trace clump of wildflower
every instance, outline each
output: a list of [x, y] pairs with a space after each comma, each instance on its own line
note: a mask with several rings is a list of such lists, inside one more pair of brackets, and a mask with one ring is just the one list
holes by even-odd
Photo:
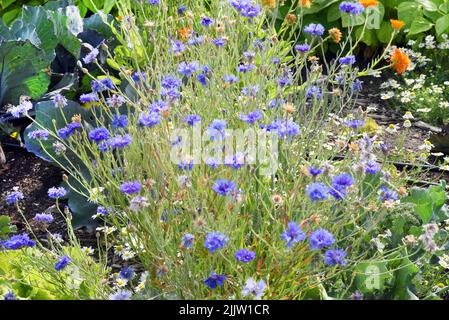
[[2, 247], [6, 249], [7, 250], [17, 250], [26, 247], [34, 247], [36, 243], [34, 242], [36, 241], [31, 240], [27, 234], [24, 233], [20, 235], [15, 235], [6, 240], [2, 241], [0, 241], [0, 247]]
[[229, 238], [223, 234], [219, 232], [215, 231], [217, 232], [212, 232], [206, 235], [204, 246], [210, 253], [212, 253], [220, 249], [224, 248], [227, 244], [229, 240]]
[[358, 2], [342, 2], [339, 6], [340, 12], [341, 10], [344, 14], [345, 13], [353, 15], [360, 15], [364, 10], [364, 6]]
[[204, 279], [204, 284], [208, 286], [208, 287], [212, 289], [216, 289], [219, 286], [223, 286], [224, 282], [226, 279], [226, 275], [221, 275], [217, 274], [213, 271], [212, 271], [209, 277], [205, 281]]
[[333, 235], [328, 231], [324, 229], [318, 229], [311, 234], [309, 238], [310, 244], [311, 249], [316, 250], [322, 249], [331, 246], [335, 241]]
[[253, 251], [246, 249], [239, 249], [235, 254], [235, 259], [241, 262], [247, 263], [255, 259], [256, 257], [256, 253]]

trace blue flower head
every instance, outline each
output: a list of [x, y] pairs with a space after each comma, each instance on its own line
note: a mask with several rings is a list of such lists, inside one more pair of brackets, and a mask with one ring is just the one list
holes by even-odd
[[324, 262], [328, 265], [331, 266], [337, 265], [337, 264], [342, 266], [346, 264], [345, 258], [347, 253], [343, 250], [339, 249], [330, 249], [325, 252]]
[[120, 270], [119, 275], [119, 277], [123, 279], [125, 279], [129, 281], [133, 279], [135, 275], [135, 272], [133, 267], [124, 267]]
[[281, 237], [285, 242], [286, 240], [286, 247], [290, 247], [295, 243], [299, 242], [305, 239], [306, 235], [305, 234], [297, 223], [293, 221], [292, 221], [287, 224], [287, 229], [284, 229], [284, 231], [281, 236]]
[[204, 246], [210, 253], [212, 253], [220, 249], [224, 248], [227, 244], [229, 240], [229, 238], [223, 234], [219, 232], [215, 231], [208, 234], [207, 234], [205, 239]]
[[247, 114], [241, 114], [240, 117], [241, 120], [250, 124], [254, 124], [254, 123], [262, 118], [262, 113], [261, 111], [257, 109], [257, 110], [251, 112]]
[[241, 262], [247, 263], [255, 259], [256, 257], [256, 253], [253, 251], [245, 249], [239, 249], [235, 254], [235, 259]]
[[325, 29], [321, 24], [317, 24], [311, 23], [304, 28], [304, 32], [307, 34], [308, 34], [316, 36], [322, 36], [324, 33]]
[[125, 182], [120, 185], [120, 192], [124, 193], [125, 194], [135, 194], [141, 191], [141, 185], [138, 181], [134, 181], [132, 182]]
[[236, 184], [231, 180], [221, 179], [217, 179], [213, 185], [212, 188], [216, 193], [223, 196], [227, 196], [228, 195], [236, 190]]
[[7, 250], [17, 250], [26, 247], [34, 247], [36, 243], [34, 242], [36, 241], [31, 240], [27, 234], [24, 233], [19, 235], [15, 235], [4, 241], [0, 241], [0, 248], [4, 248]]
[[361, 3], [357, 2], [342, 2], [339, 6], [339, 8], [341, 12], [353, 15], [359, 15], [364, 12], [364, 7]]
[[60, 257], [58, 261], [56, 262], [54, 266], [56, 271], [60, 271], [64, 269], [71, 261], [71, 260], [67, 255], [63, 255], [65, 256]]
[[195, 239], [194, 235], [190, 234], [191, 233], [187, 233], [183, 235], [181, 245], [184, 248], [191, 248], [193, 245], [194, 239]]
[[109, 138], [111, 136], [107, 128], [101, 127], [102, 128], [97, 128], [90, 131], [88, 135], [88, 138], [96, 143], [98, 143]]
[[53, 187], [49, 189], [48, 190], [48, 196], [53, 199], [62, 198], [67, 194], [67, 190], [63, 187]]
[[312, 202], [324, 200], [328, 198], [330, 189], [323, 183], [319, 182], [314, 182], [306, 187], [306, 193], [310, 198]]
[[216, 289], [218, 286], [222, 286], [223, 285], [225, 280], [226, 280], [226, 276], [224, 275], [219, 275], [212, 271], [209, 277], [205, 281], [204, 279], [204, 284], [208, 286], [208, 287], [212, 289]]
[[316, 250], [331, 246], [335, 241], [333, 235], [328, 231], [324, 229], [318, 229], [311, 234], [309, 238], [310, 244], [311, 249]]
[[14, 203], [18, 203], [19, 201], [24, 199], [24, 196], [22, 192], [18, 191], [14, 191], [10, 193], [6, 196], [6, 202], [9, 206], [10, 205]]

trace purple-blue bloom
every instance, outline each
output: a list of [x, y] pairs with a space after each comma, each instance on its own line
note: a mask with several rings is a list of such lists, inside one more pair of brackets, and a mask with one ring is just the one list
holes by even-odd
[[205, 281], [204, 279], [204, 284], [208, 286], [208, 287], [212, 289], [216, 289], [218, 286], [222, 286], [225, 280], [226, 280], [226, 276], [224, 275], [219, 275], [212, 271], [209, 277]]
[[195, 238], [194, 235], [190, 234], [191, 233], [187, 233], [183, 235], [181, 245], [184, 248], [191, 248], [193, 246], [193, 242]]
[[126, 115], [120, 115], [114, 114], [112, 122], [112, 127], [117, 128], [126, 128], [128, 125], [128, 120]]
[[311, 23], [304, 28], [304, 32], [308, 34], [317, 36], [321, 36], [324, 34], [325, 28], [320, 24]]
[[310, 45], [306, 43], [307, 44], [299, 44], [294, 47], [296, 51], [298, 51], [302, 53], [306, 53], [306, 52], [310, 51], [311, 48]]
[[329, 266], [333, 266], [337, 264], [342, 266], [345, 265], [346, 261], [345, 262], [346, 253], [344, 250], [338, 249], [330, 249], [325, 252], [324, 262]]
[[195, 114], [191, 114], [184, 117], [183, 121], [189, 125], [190, 126], [194, 126], [196, 123], [201, 122], [201, 116]]
[[17, 250], [26, 247], [34, 247], [36, 243], [34, 242], [36, 241], [31, 240], [27, 234], [24, 233], [20, 235], [15, 235], [4, 241], [0, 241], [0, 247], [3, 247], [8, 250]]
[[372, 160], [371, 160], [369, 161], [368, 161], [365, 168], [365, 172], [369, 174], [374, 174], [378, 173], [381, 169], [381, 166], [376, 161]]
[[37, 213], [34, 218], [34, 219], [36, 222], [40, 222], [44, 223], [49, 224], [54, 221], [54, 218], [52, 214], [41, 213]]
[[224, 196], [226, 196], [235, 191], [236, 187], [236, 184], [231, 180], [221, 179], [217, 179], [214, 183], [212, 187], [213, 191], [214, 191], [218, 194]]
[[10, 193], [6, 196], [6, 202], [9, 206], [10, 205], [14, 203], [18, 203], [19, 201], [24, 199], [24, 196], [22, 192], [18, 191], [14, 191]]
[[201, 24], [206, 27], [210, 26], [214, 21], [213, 19], [207, 16], [203, 17], [201, 20]]
[[91, 140], [95, 142], [95, 143], [99, 143], [99, 142], [107, 139], [110, 137], [110, 133], [109, 132], [106, 128], [102, 127], [100, 128], [96, 128], [90, 131], [88, 135], [89, 140]]
[[255, 259], [256, 257], [256, 253], [253, 251], [246, 249], [239, 249], [235, 254], [235, 259], [241, 262], [247, 263]]
[[361, 3], [357, 2], [342, 2], [339, 6], [340, 11], [344, 13], [355, 15], [358, 15], [364, 12], [364, 7]]
[[119, 275], [119, 277], [123, 279], [125, 279], [129, 281], [133, 279], [135, 275], [135, 272], [133, 267], [124, 267], [120, 270]]
[[239, 119], [250, 124], [254, 124], [254, 123], [262, 118], [262, 113], [261, 111], [257, 109], [257, 110], [251, 112], [247, 114], [241, 114]]
[[223, 248], [228, 244], [229, 238], [223, 234], [217, 231], [213, 232], [208, 233], [205, 238], [204, 247], [211, 253]]
[[293, 221], [292, 221], [287, 224], [287, 229], [284, 228], [284, 232], [281, 234], [281, 238], [286, 241], [286, 247], [290, 247], [295, 243], [299, 242], [305, 239], [306, 235], [305, 234], [297, 223]]
[[99, 50], [96, 48], [94, 48], [82, 59], [85, 64], [89, 64], [93, 62], [97, 57], [99, 53]]
[[316, 167], [312, 165], [309, 169], [309, 173], [313, 176], [317, 176], [323, 172], [324, 171], [320, 168], [316, 168]]
[[66, 255], [62, 256], [61, 256], [57, 262], [56, 262], [54, 266], [56, 271], [60, 271], [64, 269], [71, 261], [71, 259]]
[[63, 187], [53, 187], [49, 189], [48, 190], [48, 196], [53, 199], [61, 198], [65, 196], [67, 192], [67, 190]]
[[134, 194], [140, 192], [141, 188], [141, 184], [137, 181], [132, 181], [134, 182], [125, 182], [120, 185], [120, 190], [122, 193], [129, 194]]
[[329, 231], [320, 228], [312, 233], [309, 238], [310, 244], [311, 249], [316, 250], [331, 246], [335, 241], [333, 236]]
[[162, 118], [158, 113], [154, 112], [147, 113], [143, 112], [144, 113], [141, 113], [138, 119], [138, 122], [140, 126], [151, 127], [157, 124], [161, 121]]
[[343, 57], [339, 59], [340, 64], [347, 65], [351, 65], [355, 63], [356, 59], [354, 55], [348, 55], [350, 56]]
[[319, 201], [327, 199], [329, 195], [329, 189], [324, 183], [318, 182], [316, 182], [306, 186], [306, 193], [310, 198], [312, 202], [317, 201]]
[[179, 74], [189, 77], [193, 74], [199, 70], [199, 63], [196, 61], [192, 61], [194, 62], [187, 63], [184, 61], [183, 61], [178, 65], [178, 69], [177, 69]]

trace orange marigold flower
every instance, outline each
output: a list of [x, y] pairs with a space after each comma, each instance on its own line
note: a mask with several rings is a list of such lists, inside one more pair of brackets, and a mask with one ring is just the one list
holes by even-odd
[[291, 25], [295, 24], [297, 20], [297, 16], [295, 14], [289, 13], [288, 13], [285, 18], [286, 22]]
[[342, 39], [342, 35], [341, 31], [337, 28], [332, 28], [328, 30], [330, 36], [335, 43], [340, 43], [341, 39]]
[[301, 0], [300, 5], [301, 6], [306, 8], [310, 8], [312, 4], [312, 0]]
[[395, 50], [390, 59], [392, 63], [392, 67], [397, 73], [399, 75], [403, 74], [410, 67], [411, 63], [411, 61], [407, 54], [403, 52], [403, 51], [399, 49], [395, 49]]
[[359, 0], [359, 3], [363, 5], [366, 8], [372, 6], [376, 6], [380, 3], [376, 0]]
[[189, 27], [185, 27], [177, 30], [177, 33], [180, 39], [184, 41], [186, 41], [189, 37], [190, 39], [191, 34], [190, 29]]
[[263, 6], [268, 8], [273, 9], [276, 7], [276, 0], [262, 0], [262, 4]]
[[391, 22], [391, 26], [395, 29], [398, 30], [402, 28], [402, 26], [403, 28], [405, 24], [406, 23], [400, 20], [396, 20], [392, 19], [389, 21]]

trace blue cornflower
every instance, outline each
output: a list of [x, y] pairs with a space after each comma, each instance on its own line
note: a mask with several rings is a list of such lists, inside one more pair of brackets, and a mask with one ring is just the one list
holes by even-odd
[[181, 53], [186, 50], [186, 46], [180, 41], [178, 40], [176, 40], [172, 42], [171, 52], [177, 54]]
[[99, 53], [99, 50], [96, 48], [94, 48], [82, 59], [85, 64], [89, 64], [93, 62], [97, 57]]
[[201, 19], [201, 24], [206, 27], [210, 26], [214, 21], [212, 18], [206, 16]]
[[181, 245], [184, 248], [191, 248], [193, 246], [193, 242], [195, 238], [194, 235], [190, 234], [191, 233], [187, 233], [183, 235]]
[[57, 108], [62, 108], [66, 106], [67, 106], [67, 100], [64, 96], [59, 93], [55, 95], [53, 99], [54, 106]]
[[360, 92], [362, 89], [362, 84], [363, 82], [358, 79], [356, 79], [352, 84], [352, 91], [358, 93], [356, 92]]
[[29, 101], [24, 101], [17, 106], [13, 106], [10, 110], [11, 115], [16, 118], [20, 118], [23, 115], [29, 113], [27, 112], [33, 108], [33, 104]]
[[308, 34], [317, 36], [321, 36], [324, 34], [325, 28], [320, 24], [311, 23], [304, 28], [304, 32]]
[[209, 125], [208, 130], [212, 140], [215, 139], [220, 139], [222, 138], [224, 134], [224, 130], [226, 129], [227, 125], [226, 121], [221, 119], [216, 119]]
[[284, 228], [284, 232], [281, 234], [281, 238], [286, 241], [286, 247], [290, 247], [295, 243], [299, 242], [305, 239], [306, 235], [305, 234], [300, 227], [296, 222], [292, 221], [287, 224], [287, 229]]
[[315, 182], [310, 185], [306, 186], [306, 193], [310, 198], [312, 202], [317, 201], [326, 200], [329, 195], [329, 188], [323, 183], [319, 182]]
[[133, 279], [135, 275], [135, 272], [133, 267], [124, 267], [120, 270], [119, 275], [119, 277], [123, 279], [125, 279], [129, 281]]
[[292, 121], [288, 119], [287, 120], [281, 119], [280, 119], [273, 122], [267, 126], [267, 131], [273, 131], [277, 133], [279, 137], [286, 138], [298, 135], [300, 134], [300, 129], [299, 125]]
[[142, 126], [151, 127], [157, 124], [161, 121], [162, 118], [161, 117], [158, 113], [154, 112], [146, 113], [144, 112], [139, 116], [138, 121], [139, 125]]
[[363, 127], [365, 124], [366, 123], [365, 120], [361, 120], [355, 119], [354, 120], [350, 120], [345, 122], [344, 124], [349, 127], [355, 129], [359, 127]]
[[337, 264], [342, 266], [345, 265], [346, 261], [345, 262], [346, 253], [344, 250], [338, 249], [330, 249], [325, 252], [324, 262], [330, 266], [333, 266]]
[[168, 103], [162, 100], [158, 100], [160, 101], [153, 102], [149, 105], [148, 110], [148, 112], [152, 113], [153, 112], [157, 113], [161, 110], [166, 108]]
[[61, 198], [65, 196], [67, 194], [67, 190], [63, 187], [53, 187], [49, 189], [48, 190], [48, 196], [53, 199]]
[[128, 134], [126, 134], [122, 136], [120, 135], [115, 136], [107, 140], [107, 146], [113, 149], [113, 150], [117, 149], [121, 149], [131, 144], [132, 142], [132, 136]]
[[97, 80], [93, 80], [91, 81], [91, 85], [92, 91], [97, 93], [100, 92], [107, 90], [111, 90], [114, 89], [114, 85], [112, 79], [110, 78], [103, 78], [105, 79]]
[[82, 94], [79, 99], [81, 103], [90, 103], [90, 104], [99, 102], [99, 100], [98, 96], [94, 93], [89, 93], [85, 94]]
[[4, 295], [4, 300], [6, 301], [10, 301], [17, 300], [17, 298], [12, 291], [9, 291], [8, 293]]
[[231, 84], [233, 83], [237, 83], [239, 80], [240, 79], [236, 76], [232, 74], [228, 75], [225, 75], [223, 76], [223, 80], [227, 83]]
[[311, 249], [316, 250], [331, 246], [335, 241], [333, 236], [329, 231], [320, 228], [312, 233], [309, 238], [310, 244]]
[[162, 88], [160, 92], [160, 95], [164, 97], [168, 97], [172, 100], [176, 100], [180, 95], [180, 93], [177, 88], [172, 88], [168, 89]]
[[322, 95], [321, 90], [318, 86], [314, 85], [310, 87], [309, 87], [307, 91], [307, 97], [310, 98], [314, 97], [315, 98], [320, 99]]
[[213, 232], [210, 232], [208, 235], [207, 233], [204, 244], [204, 247], [211, 253], [215, 252], [217, 250], [224, 248], [227, 244], [229, 240], [229, 238], [223, 234], [217, 231]]
[[280, 86], [283, 87], [287, 86], [292, 84], [292, 81], [290, 77], [288, 76], [284, 76], [280, 77], [277, 81]]
[[256, 257], [256, 253], [253, 251], [246, 249], [239, 249], [235, 254], [235, 259], [241, 262], [247, 263], [255, 259]]
[[283, 99], [278, 99], [274, 98], [276, 99], [272, 99], [269, 103], [268, 107], [271, 108], [271, 109], [285, 104], [285, 100]]
[[120, 115], [114, 114], [112, 122], [112, 127], [117, 128], [126, 128], [128, 125], [128, 120], [126, 115]]
[[124, 104], [125, 102], [125, 98], [119, 95], [115, 95], [115, 94], [111, 97], [106, 99], [106, 102], [108, 106], [114, 108], [118, 108]]
[[48, 130], [44, 129], [39, 129], [32, 131], [28, 133], [28, 137], [31, 139], [36, 140], [48, 140], [49, 133]]
[[[130, 291], [126, 290], [120, 290], [115, 293], [110, 295], [108, 299], [111, 300], [130, 300], [132, 294]], [[158, 3], [159, 0], [150, 0], [148, 1], [153, 1]]]
[[60, 271], [64, 269], [71, 261], [71, 260], [67, 255], [63, 255], [65, 256], [60, 257], [58, 261], [56, 262], [54, 266], [56, 271]]
[[235, 191], [236, 187], [236, 184], [231, 180], [221, 179], [217, 179], [214, 183], [212, 187], [213, 191], [214, 191], [218, 194], [224, 196], [226, 196], [231, 193]]
[[306, 43], [307, 44], [299, 44], [294, 47], [296, 51], [298, 51], [302, 53], [306, 53], [306, 52], [310, 51], [311, 48], [310, 45]]
[[190, 62], [192, 63], [187, 63], [184, 61], [182, 61], [178, 66], [178, 73], [179, 73], [188, 77], [192, 76], [191, 75], [199, 70], [199, 63], [196, 61]]
[[240, 11], [244, 8], [251, 5], [251, 4], [250, 0], [231, 0], [229, 1], [231, 5], [232, 6], [239, 11]]
[[162, 79], [161, 84], [161, 86], [166, 89], [168, 89], [179, 88], [182, 84], [182, 80], [179, 78], [175, 77], [171, 75], [167, 75]]
[[132, 74], [132, 78], [135, 83], [140, 83], [141, 81], [145, 81], [147, 78], [146, 74], [143, 72], [136, 72]]
[[35, 222], [40, 222], [44, 223], [49, 224], [54, 221], [54, 218], [52, 214], [41, 213], [37, 213], [34, 218], [33, 220], [37, 221]]
[[394, 200], [394, 201], [398, 199], [398, 193], [395, 191], [390, 189], [384, 185], [382, 185], [379, 189], [380, 196], [379, 197], [381, 201], [390, 201]]
[[19, 201], [24, 199], [24, 196], [22, 192], [18, 191], [14, 191], [10, 193], [6, 196], [6, 202], [9, 206], [10, 205], [14, 203], [18, 203]]
[[241, 93], [246, 96], [250, 95], [254, 97], [258, 94], [260, 90], [260, 86], [258, 85], [253, 85], [255, 86], [251, 86], [247, 87], [248, 86], [243, 87]]
[[240, 116], [240, 120], [250, 124], [254, 124], [254, 123], [262, 118], [262, 113], [261, 111], [257, 109], [257, 110], [251, 112], [247, 114], [241, 114]]
[[189, 125], [190, 126], [194, 126], [196, 123], [201, 122], [201, 116], [195, 114], [191, 114], [184, 117], [183, 121]]
[[198, 74], [196, 78], [198, 82], [200, 82], [203, 86], [207, 86], [207, 77], [205, 73], [203, 72], [202, 72]]
[[101, 128], [97, 128], [90, 131], [88, 135], [88, 138], [96, 143], [100, 143], [99, 142], [107, 139], [110, 137], [110, 133], [109, 132], [106, 128], [102, 127]]
[[340, 186], [344, 188], [347, 188], [353, 185], [354, 181], [353, 177], [350, 174], [344, 173], [341, 174], [332, 178], [332, 185], [335, 186]]
[[225, 39], [220, 37], [220, 38], [213, 39], [212, 42], [214, 44], [218, 47], [224, 46], [226, 42], [225, 43]]
[[350, 56], [343, 57], [339, 59], [339, 63], [345, 65], [350, 65], [355, 63], [356, 59], [354, 55], [348, 55]]
[[266, 286], [266, 285], [265, 281], [261, 280], [260, 279], [257, 283], [253, 278], [248, 278], [244, 287], [241, 293], [241, 295], [245, 297], [248, 296], [253, 296], [255, 300], [260, 300], [262, 297], [264, 293]]
[[249, 71], [251, 71], [256, 67], [252, 64], [241, 64], [236, 68], [237, 72], [245, 73]]
[[365, 172], [369, 174], [374, 174], [378, 173], [381, 169], [381, 166], [376, 161], [372, 160], [371, 160], [369, 161], [368, 161], [365, 168]]
[[344, 13], [355, 15], [359, 15], [360, 14], [364, 11], [364, 6], [358, 2], [342, 2], [339, 6], [340, 11]]
[[187, 43], [192, 46], [202, 44], [204, 41], [204, 36], [200, 35], [198, 36], [193, 36], [187, 40]]
[[109, 216], [109, 214], [107, 210], [104, 206], [98, 206], [97, 209], [97, 215], [102, 216]]
[[216, 289], [218, 286], [222, 286], [224, 282], [226, 279], [226, 275], [219, 275], [212, 271], [209, 277], [205, 281], [204, 279], [204, 284], [208, 286], [208, 287], [212, 289]]
[[134, 194], [140, 192], [141, 188], [141, 184], [137, 181], [132, 181], [134, 182], [125, 182], [120, 185], [120, 192], [127, 194]]
[[26, 247], [34, 247], [36, 243], [34, 242], [36, 241], [31, 240], [27, 234], [24, 233], [20, 235], [15, 235], [4, 241], [0, 241], [0, 247], [2, 247], [6, 249], [7, 250], [17, 250]]
[[317, 176], [323, 172], [323, 169], [319, 168], [314, 167], [316, 166], [311, 166], [309, 169], [309, 173], [313, 176]]
[[177, 13], [178, 11], [178, 15], [183, 15], [184, 13], [187, 9], [188, 8], [184, 5], [180, 5], [178, 8]]
[[243, 153], [239, 152], [237, 154], [233, 155], [226, 156], [224, 160], [224, 164], [229, 167], [231, 167], [235, 169], [237, 169], [241, 167], [245, 164], [245, 156]]
[[151, 5], [158, 5], [160, 0], [148, 0], [148, 3]]
[[212, 168], [213, 169], [214, 169], [221, 165], [221, 162], [212, 157], [206, 160], [206, 165]]

